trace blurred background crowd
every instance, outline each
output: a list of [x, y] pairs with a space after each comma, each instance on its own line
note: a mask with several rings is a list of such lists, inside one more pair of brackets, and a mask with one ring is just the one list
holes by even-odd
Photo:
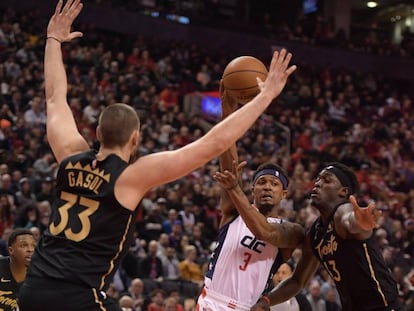
[[[276, 162], [286, 169], [291, 179], [288, 196], [283, 202], [280, 212], [282, 218], [301, 223], [306, 229], [318, 215], [309, 205], [309, 193], [313, 186], [315, 176], [322, 163], [339, 160], [355, 169], [361, 186], [358, 198], [363, 205], [374, 199], [383, 214], [375, 234], [388, 265], [398, 283], [401, 302], [408, 305], [414, 298], [414, 116], [413, 92], [408, 83], [382, 74], [311, 65], [296, 59], [299, 68], [289, 81], [283, 93], [237, 144], [240, 159], [249, 163], [242, 176], [245, 191], [249, 195], [251, 175], [259, 164], [268, 161]], [[212, 122], [200, 115], [187, 113], [185, 95], [196, 92], [217, 91], [222, 72], [233, 56], [192, 42], [159, 39], [138, 34], [123, 34], [79, 24], [77, 28], [85, 32], [85, 37], [69, 44], [63, 44], [64, 61], [67, 65], [68, 85], [68, 102], [79, 125], [79, 130], [92, 147], [96, 147], [95, 129], [98, 116], [103, 107], [119, 101], [129, 104], [139, 112], [142, 124], [142, 139], [138, 155], [181, 147], [198, 138], [208, 130]], [[126, 307], [132, 305], [132, 310], [193, 310], [206, 267], [215, 244], [220, 214], [218, 209], [220, 188], [211, 176], [219, 167], [216, 159], [184, 178], [150, 191], [142, 202], [136, 220], [136, 240], [107, 294]], [[48, 223], [57, 164], [48, 145], [45, 130], [46, 121], [43, 76], [43, 58], [45, 22], [36, 10], [22, 12], [7, 8], [0, 13], [0, 254], [7, 255], [7, 238], [13, 228], [30, 228], [39, 239]], [[316, 310], [340, 310], [334, 286], [322, 269], [304, 291]], [[359, 49], [359, 53], [384, 53], [389, 56], [413, 58], [413, 34], [406, 30], [404, 42], [390, 45], [391, 39], [378, 42], [375, 49], [369, 46], [369, 35]], [[297, 40], [299, 25], [285, 28], [285, 37], [279, 27], [270, 30], [260, 23], [255, 26], [268, 35], [279, 36], [285, 40]], [[315, 45], [321, 41], [317, 33], [307, 31], [301, 40]], [[349, 48], [353, 46], [351, 38], [341, 45], [336, 33], [336, 48]], [[116, 6], [118, 1], [94, 1], [103, 6]], [[293, 264], [300, 256], [299, 248], [292, 259]], [[120, 2], [125, 6], [135, 1]]]

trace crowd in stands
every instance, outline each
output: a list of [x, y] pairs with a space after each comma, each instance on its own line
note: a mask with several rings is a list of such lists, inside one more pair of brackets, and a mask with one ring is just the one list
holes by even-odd
[[[268, 161], [279, 163], [288, 171], [291, 178], [288, 197], [280, 211], [281, 217], [298, 222], [307, 228], [318, 215], [309, 205], [309, 194], [319, 167], [325, 162], [339, 161], [354, 167], [361, 185], [359, 200], [363, 205], [374, 199], [383, 214], [375, 234], [387, 263], [398, 283], [401, 302], [408, 305], [414, 298], [414, 105], [403, 84], [378, 75], [347, 72], [330, 68], [316, 68], [308, 64], [299, 64], [299, 70], [294, 74], [280, 97], [237, 144], [241, 160], [246, 160], [248, 165], [242, 176], [244, 189], [249, 194], [251, 175], [259, 164]], [[198, 138], [207, 130], [201, 116], [186, 114], [183, 107], [184, 95], [194, 91], [217, 90], [221, 74], [229, 59], [202, 46], [183, 42], [161, 42], [154, 38], [123, 35], [80, 27], [88, 36], [62, 47], [68, 74], [68, 102], [79, 125], [79, 130], [92, 147], [96, 147], [95, 130], [98, 115], [104, 106], [117, 102], [128, 103], [139, 112], [142, 124], [142, 137], [138, 155], [180, 147]], [[215, 159], [184, 178], [150, 191], [142, 202], [136, 221], [136, 239], [107, 294], [133, 310], [192, 310], [215, 242], [220, 215], [218, 207], [220, 188], [211, 176], [219, 169]], [[7, 255], [6, 238], [14, 227], [30, 228], [39, 238], [47, 226], [53, 194], [53, 186], [57, 165], [48, 145], [45, 130], [46, 122], [43, 75], [44, 21], [39, 21], [34, 11], [21, 15], [10, 9], [0, 13], [0, 255]], [[329, 305], [338, 298], [327, 294], [334, 286], [322, 269], [304, 292], [320, 304]], [[301, 256], [299, 248], [294, 254], [293, 263]]]
[[[292, 1], [287, 5], [280, 2], [272, 6], [275, 12], [259, 4], [257, 9], [252, 8], [253, 4], [250, 4], [248, 13], [244, 10], [239, 10], [219, 1], [205, 0], [185, 4], [184, 1], [149, 1], [149, 2], [133, 0], [93, 0], [96, 4], [148, 15], [157, 11], [156, 17], [161, 17], [170, 14], [189, 16], [190, 23], [240, 32], [262, 36], [275, 40], [302, 42], [302, 43], [349, 50], [384, 56], [414, 58], [414, 33], [410, 26], [405, 26], [401, 31], [401, 39], [397, 43], [392, 37], [392, 32], [382, 25], [372, 21], [369, 26], [365, 26], [352, 22], [349, 30], [335, 28], [334, 19], [324, 17], [323, 8], [311, 13], [305, 14], [303, 10], [301, 1]], [[289, 10], [289, 14], [279, 13], [285, 10]], [[221, 13], [227, 11], [233, 11], [233, 13]]]

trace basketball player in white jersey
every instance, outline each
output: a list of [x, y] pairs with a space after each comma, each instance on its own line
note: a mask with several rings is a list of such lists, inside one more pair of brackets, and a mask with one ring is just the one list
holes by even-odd
[[[252, 186], [254, 202], [252, 206], [240, 188], [243, 199], [234, 204], [228, 195], [226, 188], [232, 188], [239, 187], [238, 183], [228, 186], [222, 184], [223, 188], [220, 207], [222, 215], [219, 231], [218, 243], [210, 261], [206, 275], [202, 292], [198, 299], [197, 310], [203, 311], [248, 310], [253, 306], [266, 290], [279, 266], [289, 258], [292, 252], [302, 240], [304, 236], [303, 228], [297, 224], [284, 222], [276, 216], [280, 201], [287, 195], [288, 177], [278, 165], [266, 164], [258, 168], [254, 175]], [[275, 239], [274, 236], [269, 236], [265, 233], [261, 236], [255, 236], [247, 226], [239, 214], [245, 208], [267, 216], [268, 222], [280, 223], [279, 238]], [[232, 170], [233, 162], [238, 160], [236, 145], [220, 156], [220, 171]], [[223, 118], [232, 113], [238, 105], [228, 97], [223, 87], [221, 87]]]

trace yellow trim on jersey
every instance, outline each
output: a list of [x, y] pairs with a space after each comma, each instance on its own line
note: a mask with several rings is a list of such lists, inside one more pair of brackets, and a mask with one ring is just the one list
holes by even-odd
[[99, 298], [99, 297], [95, 288], [92, 288], [93, 293], [95, 298], [95, 302], [98, 304], [99, 304], [101, 310], [103, 311], [107, 311], [105, 307], [104, 307], [102, 302]]
[[372, 264], [370, 256], [368, 252], [367, 244], [365, 243], [363, 243], [363, 245], [365, 253], [366, 260], [367, 260], [371, 275], [371, 276], [376, 283], [377, 285], [377, 289], [381, 296], [386, 307], [388, 306], [388, 303], [383, 292], [379, 283], [376, 277], [374, 269], [372, 266]]
[[115, 255], [111, 260], [110, 262], [108, 271], [102, 276], [101, 280], [100, 289], [102, 289], [103, 288], [105, 283], [105, 279], [112, 271], [114, 267], [114, 261], [118, 258], [120, 253], [122, 252], [124, 244], [126, 240], [126, 237], [128, 233], [132, 219], [132, 215], [130, 215], [129, 218], [128, 222], [125, 228], [125, 232], [124, 233], [121, 241], [120, 242], [118, 251]]

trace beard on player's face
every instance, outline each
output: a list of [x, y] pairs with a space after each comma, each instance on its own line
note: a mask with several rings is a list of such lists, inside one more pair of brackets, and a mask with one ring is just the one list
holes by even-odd
[[273, 204], [266, 203], [260, 204], [260, 203], [256, 205], [256, 206], [260, 212], [264, 215], [265, 215], [271, 212], [274, 206]]

